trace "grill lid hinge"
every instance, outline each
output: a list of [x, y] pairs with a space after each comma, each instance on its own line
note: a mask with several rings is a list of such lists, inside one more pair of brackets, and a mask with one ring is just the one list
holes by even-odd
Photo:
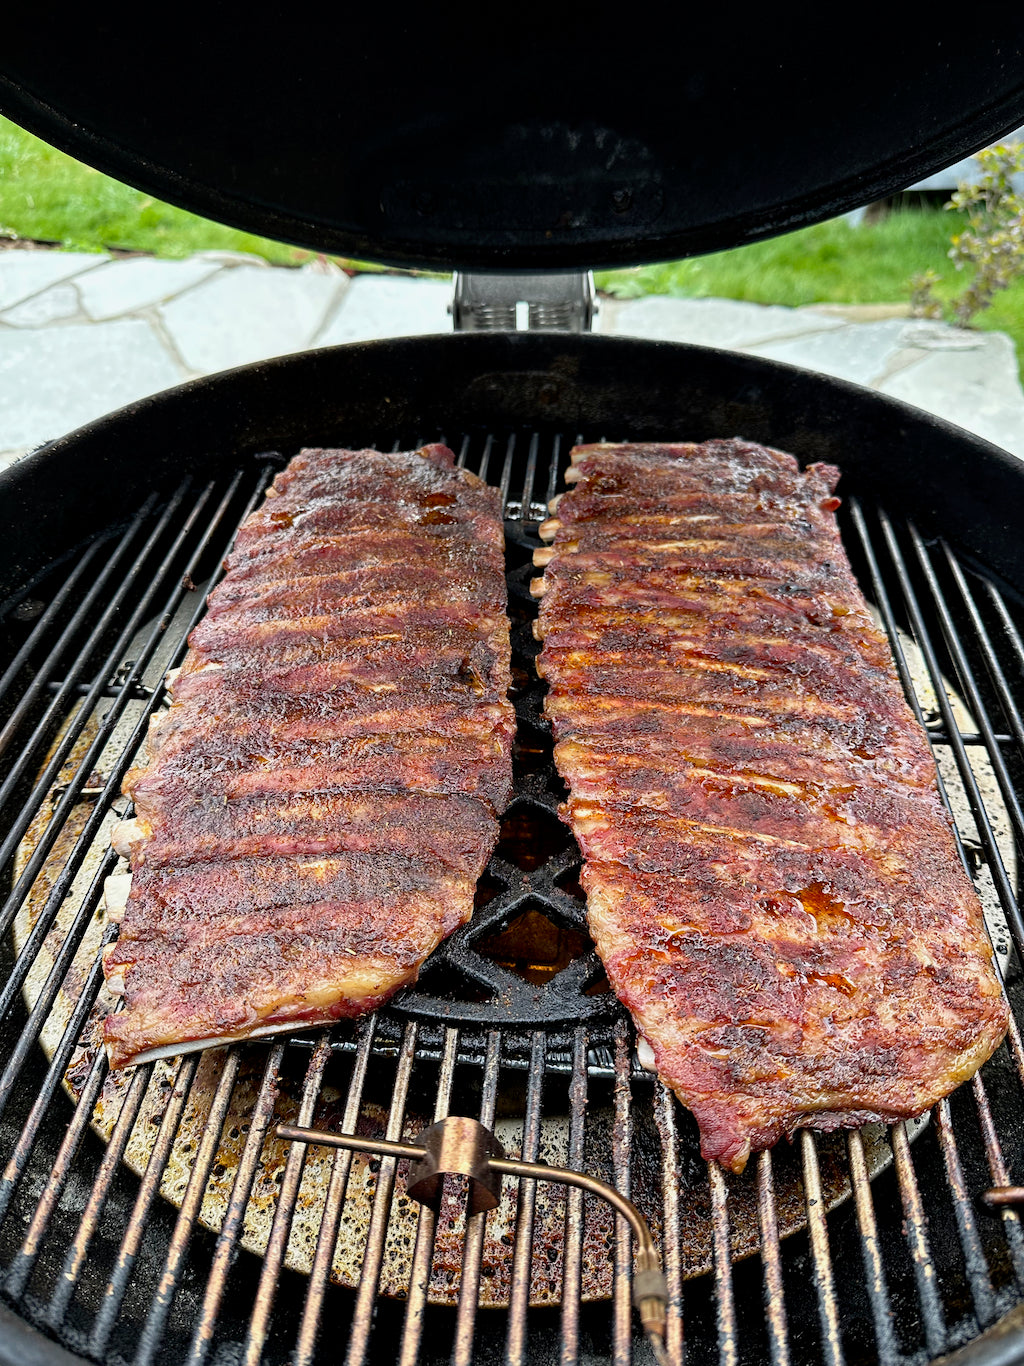
[[455, 273], [453, 299], [449, 307], [455, 331], [535, 331], [588, 332], [592, 330], [597, 305], [593, 273], [589, 271], [546, 272], [535, 274], [504, 274], [459, 271]]

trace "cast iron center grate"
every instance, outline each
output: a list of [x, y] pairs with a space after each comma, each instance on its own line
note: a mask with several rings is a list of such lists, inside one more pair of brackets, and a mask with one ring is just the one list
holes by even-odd
[[[522, 681], [516, 703], [525, 735], [516, 758], [520, 788], [474, 924], [435, 978], [356, 1026], [135, 1069], [115, 1087], [91, 1034], [100, 979], [95, 911], [110, 858], [91, 864], [130, 759], [237, 526], [282, 458], [242, 458], [232, 479], [190, 483], [149, 503], [22, 595], [0, 622], [9, 666], [0, 678], [0, 861], [11, 884], [2, 908], [0, 991], [0, 1269], [3, 1297], [18, 1317], [85, 1358], [104, 1363], [311, 1362], [345, 1352], [346, 1361], [628, 1362], [634, 1349], [629, 1231], [615, 1222], [597, 1231], [582, 1193], [562, 1193], [547, 1205], [531, 1182], [510, 1193], [502, 1267], [487, 1223], [472, 1221], [456, 1245], [426, 1210], [401, 1225], [412, 1258], [408, 1281], [395, 1289], [385, 1254], [405, 1184], [402, 1165], [338, 1156], [325, 1169], [299, 1147], [275, 1144], [272, 1128], [281, 1118], [398, 1139], [421, 1121], [461, 1112], [509, 1131], [523, 1160], [548, 1154], [550, 1121], [560, 1122], [558, 1161], [607, 1174], [642, 1205], [658, 1232], [672, 1296], [669, 1349], [693, 1362], [920, 1362], [972, 1341], [1024, 1296], [1024, 1240], [1017, 1211], [988, 1212], [976, 1202], [980, 1191], [1024, 1175], [1024, 1051], [1017, 1028], [980, 1075], [936, 1109], [919, 1137], [900, 1124], [872, 1144], [867, 1135], [811, 1136], [761, 1156], [738, 1181], [698, 1158], [691, 1120], [658, 1081], [636, 1073], [630, 1024], [593, 975], [573, 880], [574, 852], [554, 813], [560, 791], [545, 753], [539, 689]], [[851, 499], [844, 511], [844, 537], [860, 581], [879, 609], [908, 691], [926, 725], [998, 948], [1010, 998], [1019, 1018], [1021, 924], [1012, 847], [1024, 839], [1024, 649], [1019, 605], [941, 544]], [[455, 445], [460, 460], [503, 489], [509, 521], [510, 591], [523, 658], [527, 655], [525, 569], [536, 523], [557, 488], [573, 436], [548, 432], [471, 433]], [[458, 1303], [436, 1304], [419, 1271], [448, 1256]], [[360, 1194], [354, 1277], [339, 1281], [333, 1261]], [[556, 923], [565, 943], [547, 963], [530, 954], [538, 917]], [[603, 1259], [610, 1298], [588, 1302], [585, 1275]], [[313, 1228], [312, 1263], [301, 1275], [288, 1267], [306, 1229]], [[253, 1255], [250, 1223], [262, 1209], [268, 1234], [261, 1254]], [[552, 1253], [556, 1296], [536, 1295]], [[413, 446], [434, 433], [403, 433], [395, 446]], [[222, 1194], [219, 1222], [209, 1220], [207, 1199]], [[375, 434], [352, 433], [350, 445], [372, 444]], [[17, 858], [30, 829], [36, 853]]]

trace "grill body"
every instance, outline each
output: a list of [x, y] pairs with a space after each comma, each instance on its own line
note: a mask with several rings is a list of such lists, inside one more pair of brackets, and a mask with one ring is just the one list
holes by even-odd
[[[566, 1116], [564, 1161], [586, 1169], [602, 1162], [618, 1186], [653, 1208], [674, 1298], [669, 1346], [704, 1362], [921, 1361], [957, 1348], [975, 1362], [1024, 1360], [1024, 1330], [988, 1333], [1024, 1295], [1024, 1237], [1014, 1210], [991, 1216], [976, 1204], [979, 1191], [1024, 1176], [1024, 1050], [1015, 1031], [979, 1080], [936, 1108], [925, 1130], [893, 1129], [878, 1161], [858, 1135], [822, 1143], [808, 1135], [753, 1164], [742, 1188], [695, 1160], [690, 1122], [661, 1085], [635, 1075], [629, 1026], [615, 1004], [592, 993], [594, 966], [510, 993], [504, 1017], [466, 993], [455, 1008], [429, 974], [407, 1001], [352, 1029], [233, 1052], [192, 1163], [195, 1191], [178, 1212], [160, 1195], [165, 1165], [200, 1063], [187, 1060], [152, 1104], [148, 1069], [123, 1091], [113, 1137], [105, 1148], [88, 1128], [103, 1060], [73, 1048], [85, 1014], [65, 1030], [66, 1052], [49, 1065], [37, 1043], [48, 1005], [25, 1014], [19, 984], [34, 950], [5, 944], [3, 964], [0, 1275], [14, 1319], [0, 1306], [0, 1362], [67, 1362], [66, 1350], [101, 1362], [308, 1361], [334, 1356], [343, 1333], [348, 1360], [628, 1362], [634, 1346], [629, 1304], [630, 1244], [625, 1228], [610, 1223], [602, 1246], [584, 1246], [583, 1197], [546, 1210], [529, 1184], [514, 1196], [507, 1309], [475, 1309], [489, 1257], [479, 1223], [466, 1234], [457, 1309], [411, 1297], [403, 1310], [380, 1307], [378, 1275], [388, 1203], [403, 1175], [385, 1161], [373, 1174], [367, 1267], [357, 1290], [330, 1286], [322, 1256], [309, 1278], [286, 1270], [286, 1248], [303, 1172], [298, 1149], [280, 1164], [265, 1258], [246, 1253], [244, 1221], [280, 1089], [291, 1087], [307, 1124], [332, 1087], [335, 1125], [369, 1124], [397, 1139], [409, 1114], [475, 1113], [488, 1125], [515, 1119], [523, 1158], [537, 1156], [549, 1114]], [[175, 663], [201, 603], [189, 586], [209, 575], [274, 467], [304, 444], [406, 446], [441, 437], [505, 494], [518, 651], [528, 666], [528, 551], [575, 439], [702, 439], [739, 435], [841, 466], [844, 538], [857, 574], [889, 633], [906, 686], [927, 724], [971, 864], [997, 919], [1008, 992], [1015, 1005], [1023, 938], [1011, 845], [1023, 839], [1024, 731], [1021, 726], [1024, 465], [983, 442], [895, 402], [771, 362], [698, 348], [588, 337], [477, 334], [340, 348], [228, 372], [138, 404], [56, 443], [0, 476], [7, 525], [0, 553], [0, 618], [15, 665], [2, 696], [5, 878], [26, 817], [52, 799], [53, 780], [34, 784], [55, 736], [40, 719], [50, 699], [157, 705], [143, 663]], [[568, 891], [573, 863], [555, 839], [542, 868], [520, 862], [482, 910], [495, 929], [528, 904], [578, 930], [583, 916]], [[253, 1101], [218, 1237], [196, 1218], [237, 1070], [252, 1063]], [[521, 690], [518, 805], [552, 830], [559, 789], [540, 753], [539, 689]], [[559, 1304], [532, 1306], [530, 1267], [551, 1227], [565, 1231]], [[610, 1301], [587, 1305], [577, 1271], [594, 1254], [609, 1260]], [[139, 1115], [156, 1131], [140, 1179], [120, 1163]], [[486, 965], [463, 940], [443, 951], [446, 969], [488, 986]], [[698, 1207], [708, 1241], [701, 1277], [685, 1239]], [[74, 1110], [60, 1083], [70, 1062], [84, 1097]], [[95, 829], [120, 784], [114, 773], [96, 799]], [[5, 926], [25, 895], [5, 886]], [[932, 691], [915, 682], [911, 653], [920, 659]], [[71, 790], [56, 798], [54, 821], [74, 804]], [[332, 1168], [340, 1197], [352, 1165]], [[326, 1228], [344, 1210], [326, 1195]], [[943, 679], [965, 700], [959, 711], [947, 700]], [[754, 1232], [742, 1246], [742, 1209]], [[85, 1001], [99, 971], [77, 987]], [[70, 785], [89, 785], [88, 763]]]

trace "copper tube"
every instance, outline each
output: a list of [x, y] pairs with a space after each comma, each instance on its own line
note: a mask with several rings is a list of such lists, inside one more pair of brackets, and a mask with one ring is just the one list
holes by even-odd
[[[634, 1284], [634, 1304], [638, 1311], [645, 1331], [663, 1360], [669, 1360], [664, 1351], [667, 1290], [656, 1247], [646, 1222], [634, 1204], [611, 1185], [587, 1174], [543, 1163], [491, 1157], [486, 1162], [496, 1175], [525, 1179], [550, 1181], [575, 1187], [604, 1199], [628, 1223], [637, 1243]], [[424, 1145], [336, 1133], [288, 1124], [278, 1124], [275, 1131], [281, 1139], [370, 1153], [393, 1159], [405, 1158], [419, 1163], [426, 1160], [429, 1152]]]
[[993, 1187], [983, 1192], [980, 1198], [988, 1206], [994, 1208], [1024, 1204], [1024, 1187], [1008, 1185]]

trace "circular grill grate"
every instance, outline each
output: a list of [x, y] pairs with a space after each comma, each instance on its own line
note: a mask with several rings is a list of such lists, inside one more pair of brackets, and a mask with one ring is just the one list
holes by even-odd
[[[1024, 1173], [1024, 1052], [1016, 1029], [979, 1077], [937, 1108], [917, 1138], [907, 1127], [824, 1138], [808, 1134], [759, 1158], [739, 1180], [699, 1161], [692, 1122], [660, 1083], [636, 1070], [629, 1021], [600, 981], [574, 879], [579, 857], [556, 812], [560, 794], [531, 665], [529, 553], [572, 439], [552, 433], [472, 433], [456, 445], [460, 460], [500, 486], [506, 501], [520, 733], [516, 756], [517, 795], [482, 886], [477, 917], [436, 955], [417, 985], [376, 1016], [328, 1033], [190, 1057], [111, 1078], [91, 1036], [102, 979], [96, 949], [111, 933], [94, 915], [110, 860], [104, 846], [122, 775], [236, 528], [280, 460], [244, 460], [231, 480], [189, 485], [156, 499], [7, 605], [0, 699], [0, 859], [11, 876], [1, 916], [0, 1264], [4, 1297], [21, 1318], [82, 1355], [104, 1362], [309, 1362], [346, 1352], [346, 1361], [627, 1361], [632, 1346], [629, 1233], [580, 1195], [507, 1186], [503, 1208], [466, 1228], [455, 1187], [438, 1221], [404, 1199], [404, 1172], [392, 1162], [308, 1154], [272, 1136], [280, 1118], [399, 1139], [449, 1112], [475, 1114], [527, 1161], [539, 1156], [607, 1176], [639, 1202], [660, 1236], [673, 1299], [669, 1346], [696, 1362], [920, 1361], [973, 1339], [1024, 1294], [1024, 1240], [1016, 1211], [987, 1212], [977, 1195]], [[881, 614], [909, 693], [918, 702], [1016, 1005], [1024, 930], [1017, 905], [1013, 845], [1024, 837], [1021, 614], [995, 584], [872, 506], [844, 510], [844, 536], [859, 579]]]

